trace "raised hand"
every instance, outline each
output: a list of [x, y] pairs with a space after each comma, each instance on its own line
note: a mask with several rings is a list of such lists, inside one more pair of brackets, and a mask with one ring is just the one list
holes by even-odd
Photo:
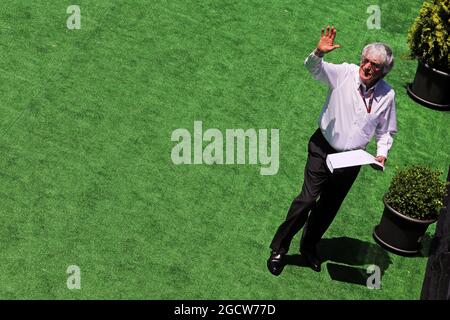
[[325, 53], [329, 52], [337, 48], [340, 48], [341, 46], [336, 44], [335, 46], [334, 41], [334, 40], [336, 36], [336, 30], [334, 26], [333, 25], [331, 29], [329, 25], [328, 25], [325, 33], [323, 28], [321, 34], [321, 38], [318, 44], [317, 43], [317, 48], [320, 52]]

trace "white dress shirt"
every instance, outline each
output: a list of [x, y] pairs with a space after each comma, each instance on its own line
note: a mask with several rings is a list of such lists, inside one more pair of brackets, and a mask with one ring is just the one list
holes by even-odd
[[[314, 78], [328, 85], [329, 91], [318, 121], [319, 126], [325, 138], [333, 148], [339, 151], [346, 151], [365, 148], [375, 134], [377, 146], [377, 156], [383, 156], [387, 158], [387, 154], [393, 143], [393, 136], [397, 131], [395, 103], [395, 91], [381, 78], [374, 87], [374, 98], [370, 114], [367, 110], [359, 90], [362, 83], [366, 97], [365, 87], [359, 76], [359, 66], [347, 63], [335, 64], [324, 62], [323, 59], [312, 53], [305, 59], [305, 65]], [[368, 97], [365, 102], [369, 103]]]

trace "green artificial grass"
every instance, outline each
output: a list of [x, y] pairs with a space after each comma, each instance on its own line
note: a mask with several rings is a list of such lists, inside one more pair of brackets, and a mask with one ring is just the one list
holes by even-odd
[[[419, 299], [427, 257], [404, 258], [383, 251], [370, 236], [383, 211], [382, 198], [397, 167], [420, 162], [446, 172], [449, 162], [449, 114], [424, 108], [408, 98], [404, 86], [414, 78], [416, 62], [408, 57], [407, 30], [417, 15], [422, 1], [328, 1], [326, 5], [313, 1], [111, 1], [5, 1], [0, 9], [0, 189], [1, 199], [0, 299]], [[301, 187], [309, 137], [314, 132], [327, 89], [308, 74], [302, 62], [314, 48], [324, 25], [333, 23], [338, 31], [336, 42], [343, 47], [325, 56], [328, 62], [357, 62], [363, 45], [377, 40], [391, 44], [397, 62], [387, 81], [395, 88], [399, 129], [384, 173], [364, 167], [322, 242], [321, 253], [329, 256], [320, 274], [303, 267], [288, 265], [280, 277], [273, 277], [266, 269], [269, 245], [292, 200]], [[192, 131], [195, 120], [202, 121], [204, 128], [280, 129], [280, 169], [275, 176], [260, 176], [260, 165], [173, 165], [171, 133], [179, 127]], [[379, 264], [383, 272], [381, 289], [375, 291], [351, 282], [371, 264]], [[66, 29], [66, 8], [73, 3], [81, 7], [81, 30]], [[381, 30], [366, 30], [367, 7], [377, 3], [381, 9]], [[66, 269], [71, 264], [81, 268], [81, 290], [68, 290]], [[332, 280], [336, 272], [354, 276], [348, 281]], [[297, 254], [299, 235], [292, 242], [290, 254]], [[428, 230], [428, 238], [434, 234], [434, 225]], [[368, 151], [375, 152], [373, 141]]]

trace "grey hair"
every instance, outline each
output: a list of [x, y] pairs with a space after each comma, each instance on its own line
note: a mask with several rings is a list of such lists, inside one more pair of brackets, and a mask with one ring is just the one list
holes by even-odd
[[394, 58], [392, 50], [390, 47], [383, 43], [372, 43], [367, 45], [363, 48], [361, 56], [361, 60], [366, 57], [369, 52], [377, 56], [380, 56], [383, 60], [383, 77], [389, 73], [392, 68], [394, 64]]

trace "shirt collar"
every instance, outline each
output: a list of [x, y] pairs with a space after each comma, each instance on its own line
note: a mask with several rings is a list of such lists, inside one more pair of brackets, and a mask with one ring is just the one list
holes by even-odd
[[[374, 90], [374, 98], [378, 103], [381, 96], [380, 97], [379, 90], [377, 90], [381, 87], [380, 84], [382, 81], [382, 79], [380, 79], [368, 90]], [[359, 74], [359, 69], [358, 67], [356, 74], [355, 81], [356, 79], [356, 89], [359, 90], [359, 87], [362, 85], [365, 93], [366, 91], [366, 85], [362, 82], [360, 77]]]

